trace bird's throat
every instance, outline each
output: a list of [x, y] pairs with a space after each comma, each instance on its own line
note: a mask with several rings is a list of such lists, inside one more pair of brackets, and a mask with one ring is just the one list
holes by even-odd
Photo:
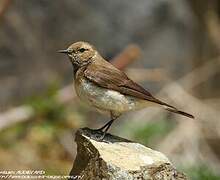
[[74, 80], [76, 78], [76, 74], [79, 72], [82, 72], [79, 74], [82, 74], [86, 69], [89, 64], [83, 66], [79, 66], [75, 64], [73, 64], [73, 68]]
[[72, 63], [73, 70], [74, 76], [74, 78], [77, 71], [78, 71], [79, 67], [78, 65]]

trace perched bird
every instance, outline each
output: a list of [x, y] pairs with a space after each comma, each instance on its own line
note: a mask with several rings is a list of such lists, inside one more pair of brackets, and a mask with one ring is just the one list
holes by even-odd
[[116, 119], [122, 114], [129, 111], [136, 110], [144, 108], [151, 106], [156, 106], [161, 107], [169, 111], [186, 116], [190, 118], [194, 118], [194, 116], [185, 112], [181, 111], [174, 107], [154, 97], [145, 89], [127, 77], [125, 73], [121, 71], [105, 60], [98, 52], [95, 47], [86, 42], [76, 42], [69, 46], [66, 50], [62, 50], [58, 51], [58, 52], [67, 54], [71, 63], [72, 63], [74, 71], [74, 79], [75, 89], [78, 96], [81, 100], [94, 107], [99, 111], [110, 114], [111, 120], [102, 127], [96, 130], [102, 131], [103, 133], [100, 139], [101, 141], [103, 139], [106, 133], [114, 121]]

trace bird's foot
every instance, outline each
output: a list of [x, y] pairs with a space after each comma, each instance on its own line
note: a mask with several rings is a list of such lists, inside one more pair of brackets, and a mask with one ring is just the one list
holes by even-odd
[[104, 141], [104, 137], [105, 137], [104, 133], [100, 136], [96, 137], [96, 139], [95, 140], [99, 142], [103, 142]]
[[106, 133], [104, 130], [103, 132], [101, 128], [97, 129], [92, 130], [98, 133], [94, 134], [95, 135], [91, 138], [94, 140], [100, 142], [107, 142], [105, 139]]
[[104, 139], [107, 132], [114, 120], [115, 119], [111, 119], [110, 121], [106, 123], [103, 127], [96, 129], [93, 130], [96, 131], [99, 136], [98, 138], [97, 135], [95, 140], [100, 142], [104, 142]]

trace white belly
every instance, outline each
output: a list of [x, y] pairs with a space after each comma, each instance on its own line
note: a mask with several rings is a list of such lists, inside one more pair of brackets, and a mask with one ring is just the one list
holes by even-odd
[[[148, 103], [146, 100], [141, 100], [130, 96], [124, 95], [116, 91], [112, 90], [108, 90], [105, 88], [100, 87], [89, 81], [85, 79], [83, 79], [78, 82], [78, 86], [75, 86], [77, 95], [79, 96], [81, 100], [97, 108], [102, 110], [119, 112], [119, 113], [133, 110], [140, 109], [146, 107]], [[154, 104], [152, 103], [148, 102], [151, 104]]]

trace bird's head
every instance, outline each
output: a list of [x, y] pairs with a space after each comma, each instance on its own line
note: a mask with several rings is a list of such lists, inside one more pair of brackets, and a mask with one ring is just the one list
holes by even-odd
[[74, 66], [76, 66], [80, 67], [88, 64], [91, 63], [91, 62], [93, 58], [97, 53], [96, 49], [93, 46], [86, 42], [80, 42], [82, 41], [78, 42], [77, 42], [70, 45], [66, 50], [63, 50], [57, 51], [61, 53], [67, 54], [71, 62]]

